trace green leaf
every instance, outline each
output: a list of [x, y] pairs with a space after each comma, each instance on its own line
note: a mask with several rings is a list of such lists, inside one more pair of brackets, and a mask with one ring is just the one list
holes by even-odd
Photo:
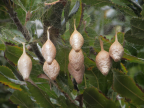
[[130, 20], [131, 28], [131, 34], [135, 36], [135, 38], [142, 39], [144, 39], [144, 35], [143, 37], [144, 31], [144, 20], [139, 18], [133, 18]]
[[127, 14], [131, 16], [136, 16], [132, 9], [125, 5], [125, 6], [120, 5], [122, 4], [114, 4], [116, 3], [109, 1], [111, 0], [89, 0], [91, 1], [86, 0], [82, 0], [84, 4], [85, 3], [88, 5], [92, 5], [96, 7], [97, 9], [97, 7], [101, 7], [106, 5], [110, 6], [114, 6], [114, 7], [119, 9], [120, 10], [121, 10]]
[[61, 17], [64, 6], [62, 2], [58, 1], [60, 2], [58, 2], [50, 7], [50, 8], [45, 10], [47, 11], [42, 15], [43, 20], [43, 24], [44, 22], [46, 26], [53, 26], [54, 28], [61, 29]]
[[105, 76], [100, 72], [96, 66], [94, 67], [89, 67], [85, 66], [87, 67], [85, 71], [85, 77], [88, 79], [86, 79], [88, 83], [85, 84], [89, 87], [95, 86], [93, 87], [95, 87], [99, 90], [104, 94], [106, 95], [110, 87], [112, 86], [113, 78], [112, 79], [113, 74], [110, 70], [109, 74], [106, 76]]
[[61, 96], [57, 99], [62, 108], [79, 108], [79, 107], [70, 102], [66, 99], [64, 98], [66, 97]]
[[141, 14], [143, 18], [144, 16], [144, 4], [143, 3]]
[[17, 65], [18, 60], [22, 54], [22, 48], [21, 48], [17, 46], [6, 45], [5, 56], [5, 57], [16, 65]]
[[28, 95], [28, 94], [23, 91], [14, 91], [14, 92], [10, 98], [11, 101], [16, 104], [20, 106], [20, 108], [36, 108], [34, 106], [34, 102], [32, 101]]
[[[74, 30], [74, 19], [76, 19], [76, 20], [75, 24], [77, 29], [79, 29], [80, 28], [83, 17], [83, 10], [84, 12], [82, 4], [82, 0], [80, 0], [79, 3], [79, 8], [75, 15], [73, 15], [72, 19], [69, 20], [70, 26], [69, 30], [71, 35]], [[79, 30], [79, 32], [80, 32], [80, 31]]]
[[117, 107], [113, 101], [106, 98], [103, 94], [98, 91], [99, 90], [93, 87], [90, 88], [88, 88], [84, 91], [83, 96], [83, 98], [87, 107], [92, 108], [97, 108], [95, 107], [100, 108], [117, 108]]
[[[67, 66], [68, 68], [68, 62], [69, 64], [68, 58], [70, 50], [70, 48], [68, 47], [63, 46], [59, 46], [59, 48], [57, 48], [57, 54], [56, 59], [60, 66], [60, 73], [58, 77], [59, 80], [63, 79], [62, 80], [64, 81], [61, 81], [65, 83], [63, 84], [66, 84], [72, 91], [73, 87], [73, 84], [71, 80], [69, 74]], [[63, 57], [60, 56], [63, 55]]]
[[1, 37], [3, 36], [0, 34], [0, 51], [3, 50], [5, 50], [5, 45]]
[[3, 74], [3, 75], [13, 79], [17, 79], [13, 73], [12, 70], [5, 66], [0, 66], [0, 73]]
[[79, 0], [78, 2], [77, 0], [74, 6], [70, 12], [68, 16], [70, 18], [78, 11], [80, 4]]
[[131, 4], [129, 0], [125, 1], [127, 0], [111, 0], [112, 2], [118, 5], [125, 6], [130, 5]]
[[120, 63], [122, 71], [126, 74], [128, 73], [128, 71], [124, 65], [123, 63]]
[[20, 90], [21, 91], [22, 90], [19, 85], [13, 83], [6, 78], [0, 74], [0, 83], [1, 83], [8, 86], [13, 89]]
[[125, 38], [128, 42], [140, 45], [144, 45], [143, 40], [144, 42], [144, 40], [139, 38], [136, 34], [132, 34], [131, 31], [132, 30], [128, 30], [125, 34], [124, 36]]
[[51, 102], [47, 93], [46, 93], [40, 89], [28, 82], [27, 81], [27, 85], [32, 96], [41, 107], [45, 108], [50, 107], [51, 108], [55, 108], [53, 104]]
[[38, 86], [38, 87], [49, 95], [49, 97], [51, 97], [55, 99], [58, 98], [58, 97], [52, 89], [51, 91], [50, 85], [51, 87], [50, 82], [49, 84], [47, 80], [46, 82], [44, 82], [36, 85]]
[[141, 86], [143, 86], [144, 88], [144, 80], [143, 82], [144, 77], [144, 73], [142, 72], [138, 72], [134, 77], [135, 82]]
[[136, 86], [134, 82], [130, 77], [126, 75], [122, 72], [118, 70], [114, 69], [113, 70], [113, 89], [124, 97], [131, 99], [131, 102], [138, 105], [143, 105], [144, 101], [144, 93]]
[[18, 5], [26, 12], [27, 12], [21, 1], [22, 0], [13, 0], [14, 3]]

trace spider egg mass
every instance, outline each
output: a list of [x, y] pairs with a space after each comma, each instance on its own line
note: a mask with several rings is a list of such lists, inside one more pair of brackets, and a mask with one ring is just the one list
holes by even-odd
[[115, 38], [115, 42], [111, 45], [109, 49], [109, 53], [113, 60], [116, 62], [120, 61], [120, 60], [122, 57], [124, 52], [124, 48], [123, 47], [118, 41], [117, 37], [117, 33], [116, 32]]
[[96, 59], [96, 65], [103, 75], [107, 75], [111, 67], [112, 63], [111, 58], [108, 52], [103, 49], [103, 43], [100, 38], [100, 41], [101, 51], [97, 54]]
[[84, 63], [84, 57], [83, 53], [81, 49], [79, 50], [81, 51], [77, 52], [73, 49], [72, 49], [69, 54], [69, 61], [71, 65], [76, 71], [80, 70]]
[[79, 84], [83, 81], [83, 77], [85, 69], [84, 63], [81, 68], [81, 69], [77, 71], [73, 68], [71, 64], [69, 62], [68, 67], [68, 69], [70, 73], [75, 79], [78, 84]]
[[60, 69], [60, 67], [57, 61], [54, 59], [51, 64], [49, 64], [45, 61], [44, 65], [43, 66], [43, 70], [46, 75], [52, 80], [55, 80], [59, 73]]
[[54, 45], [51, 41], [49, 37], [49, 27], [47, 33], [48, 37], [47, 41], [45, 43], [42, 48], [42, 54], [45, 59], [49, 65], [50, 64], [51, 64], [54, 59], [56, 55], [56, 49]]
[[32, 67], [32, 62], [29, 56], [26, 54], [25, 49], [25, 43], [23, 43], [23, 53], [19, 59], [18, 62], [18, 69], [24, 80], [28, 80]]
[[78, 52], [81, 48], [84, 42], [84, 40], [83, 36], [76, 30], [75, 21], [74, 19], [74, 31], [70, 37], [70, 43], [73, 49]]

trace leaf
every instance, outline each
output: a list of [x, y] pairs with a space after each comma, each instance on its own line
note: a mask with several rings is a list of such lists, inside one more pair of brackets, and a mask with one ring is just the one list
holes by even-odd
[[117, 108], [117, 107], [113, 101], [106, 98], [103, 94], [98, 91], [99, 90], [93, 87], [90, 88], [88, 88], [84, 91], [83, 96], [83, 98], [87, 107], [92, 108], [97, 108], [95, 107], [100, 108]]
[[53, 26], [54, 28], [61, 29], [61, 18], [62, 12], [64, 7], [63, 2], [58, 1], [58, 2], [54, 4], [48, 9], [46, 9], [46, 12], [42, 15], [43, 21], [44, 24], [45, 22], [46, 26]]
[[123, 63], [120, 63], [122, 71], [126, 74], [128, 73], [128, 71], [124, 65]]
[[22, 54], [22, 48], [21, 48], [17, 46], [6, 45], [5, 56], [5, 57], [16, 65], [17, 65], [18, 60]]
[[70, 102], [66, 99], [64, 98], [66, 97], [61, 96], [57, 99], [62, 108], [79, 108], [79, 107]]
[[143, 82], [144, 77], [144, 73], [142, 72], [138, 72], [134, 77], [135, 82], [140, 85], [144, 86], [144, 80]]
[[[75, 15], [73, 15], [72, 19], [69, 20], [70, 26], [69, 30], [71, 35], [74, 30], [74, 19], [76, 19], [76, 20], [75, 24], [77, 29], [79, 29], [81, 25], [81, 23], [83, 19], [83, 12], [84, 10], [83, 9], [82, 0], [80, 0], [79, 3], [79, 8]], [[79, 32], [80, 32], [80, 31], [79, 30]]]
[[13, 73], [12, 70], [5, 66], [0, 66], [0, 73], [3, 74], [3, 75], [13, 79], [17, 79]]
[[144, 40], [139, 38], [138, 36], [137, 38], [137, 35], [131, 33], [131, 30], [128, 30], [125, 34], [124, 36], [125, 38], [128, 42], [140, 45], [144, 45], [143, 40], [144, 42]]
[[34, 103], [28, 95], [28, 94], [23, 91], [13, 91], [15, 92], [11, 95], [10, 100], [14, 103], [20, 106], [20, 108], [35, 108], [34, 105]]
[[114, 76], [111, 74], [114, 74], [110, 71], [107, 76], [105, 76], [100, 72], [96, 66], [92, 67], [91, 71], [88, 66], [87, 68], [87, 66], [86, 64], [87, 69], [86, 67], [85, 73], [85, 77], [87, 78], [88, 83], [85, 84], [89, 86], [87, 87], [93, 87], [93, 86], [97, 88], [99, 90], [104, 94], [107, 95], [107, 93], [109, 89], [112, 85], [113, 80], [112, 76]]
[[143, 3], [141, 14], [143, 18], [144, 16], [144, 4]]
[[68, 16], [69, 18], [69, 19], [78, 11], [80, 4], [79, 0], [78, 2], [77, 0], [74, 6], [70, 12]]
[[132, 103], [139, 105], [143, 105], [144, 101], [144, 93], [136, 86], [134, 82], [131, 78], [120, 71], [115, 69], [113, 69], [113, 81], [114, 79], [113, 84], [113, 89], [124, 97], [128, 98], [130, 99]]
[[3, 50], [5, 50], [5, 45], [1, 37], [3, 36], [0, 34], [0, 51]]
[[14, 3], [20, 6], [23, 10], [23, 11], [27, 12], [21, 1], [22, 0], [13, 0]]
[[22, 90], [19, 85], [13, 83], [6, 78], [0, 74], [0, 83], [1, 83], [8, 86], [13, 89], [15, 89], [21, 91]]
[[51, 108], [55, 108], [53, 104], [51, 102], [47, 93], [46, 93], [40, 89], [28, 82], [27, 81], [27, 85], [32, 96], [41, 107], [45, 108], [50, 107]]
[[84, 4], [85, 3], [88, 5], [92, 5], [96, 7], [97, 9], [97, 7], [101, 7], [106, 5], [110, 6], [114, 6], [114, 7], [119, 9], [120, 10], [121, 10], [127, 14], [131, 16], [136, 16], [132, 9], [127, 6], [123, 6], [120, 4], [114, 4], [116, 3], [109, 1], [111, 0], [89, 0], [91, 1], [86, 0], [82, 0]]
[[[67, 66], [68, 68], [68, 62], [69, 64], [68, 58], [70, 50], [70, 48], [69, 47], [59, 46], [59, 48], [57, 48], [57, 54], [56, 59], [60, 66], [60, 73], [58, 77], [59, 80], [63, 80], [61, 81], [64, 82], [66, 85], [67, 87], [68, 85], [69, 89], [73, 90], [71, 89], [73, 89], [73, 84], [71, 80], [69, 74]], [[63, 55], [63, 57], [60, 56]]]
[[131, 28], [131, 34], [135, 36], [135, 38], [142, 39], [144, 39], [144, 35], [143, 37], [144, 31], [144, 20], [139, 18], [133, 18], [130, 20]]

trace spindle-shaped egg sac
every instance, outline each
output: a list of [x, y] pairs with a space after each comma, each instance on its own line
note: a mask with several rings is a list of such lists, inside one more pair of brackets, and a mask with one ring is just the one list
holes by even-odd
[[59, 73], [60, 69], [60, 67], [57, 61], [54, 59], [51, 64], [49, 64], [45, 61], [44, 65], [43, 66], [43, 70], [46, 75], [52, 80], [56, 80], [57, 77]]
[[97, 54], [96, 59], [96, 65], [99, 70], [100, 70], [103, 75], [107, 75], [111, 67], [112, 63], [111, 57], [110, 56], [108, 52], [103, 49], [103, 43], [100, 38], [100, 41], [101, 51]]
[[23, 80], [28, 80], [32, 67], [32, 62], [30, 58], [26, 53], [25, 48], [25, 43], [23, 43], [23, 53], [19, 59], [18, 62], [18, 69], [23, 78]]
[[70, 43], [72, 47], [76, 52], [80, 51], [81, 47], [83, 46], [84, 40], [83, 36], [76, 30], [75, 21], [74, 19], [74, 31], [70, 37]]
[[124, 49], [122, 45], [118, 42], [117, 35], [117, 34], [116, 32], [115, 38], [115, 42], [111, 45], [109, 49], [109, 53], [113, 60], [116, 62], [120, 61], [124, 53]]
[[81, 51], [77, 52], [73, 49], [72, 49], [69, 54], [69, 62], [73, 68], [77, 71], [80, 70], [84, 63], [84, 57], [83, 53], [81, 49], [79, 50]]
[[49, 30], [48, 28], [47, 34], [48, 38], [44, 45], [42, 47], [42, 54], [48, 64], [51, 64], [54, 59], [56, 55], [56, 49], [54, 45], [50, 39], [49, 36]]
[[81, 68], [81, 69], [77, 71], [72, 67], [70, 63], [69, 62], [68, 67], [69, 73], [73, 76], [78, 84], [79, 84], [83, 81], [83, 77], [85, 70], [85, 68], [84, 63]]

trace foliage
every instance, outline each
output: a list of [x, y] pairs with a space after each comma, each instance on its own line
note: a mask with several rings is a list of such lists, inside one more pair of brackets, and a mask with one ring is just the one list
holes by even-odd
[[[18, 107], [23, 108], [48, 108], [46, 107], [55, 108], [77, 108], [81, 107], [86, 108], [96, 108], [94, 107], [103, 108], [117, 108], [121, 107], [126, 108], [139, 108], [144, 107], [144, 84], [143, 80], [144, 76], [144, 45], [143, 41], [144, 27], [144, 23], [143, 19], [144, 15], [144, 7], [143, 2], [139, 0], [140, 5], [133, 0], [66, 0], [46, 0], [2, 0], [0, 8], [0, 59], [0, 107], [5, 108], [9, 107], [14, 108]], [[74, 29], [74, 19], [76, 19], [76, 25], [77, 29], [82, 35], [85, 41], [82, 48], [85, 60], [84, 59], [85, 71], [83, 81], [81, 84], [77, 84], [68, 71], [68, 56], [71, 48], [69, 42], [70, 36]], [[103, 76], [96, 66], [95, 63], [95, 58], [100, 50], [100, 45], [99, 38], [103, 41], [105, 50], [109, 52], [109, 48], [114, 41], [114, 36], [115, 32], [114, 27], [118, 32], [118, 39], [124, 48], [124, 54], [120, 62], [113, 62], [112, 68], [107, 76]], [[46, 30], [51, 25], [50, 38], [55, 45], [57, 50], [56, 59], [60, 66], [60, 73], [55, 81], [51, 81], [43, 72], [43, 65], [44, 59], [43, 59], [40, 51], [47, 38]], [[26, 52], [32, 58], [33, 67], [28, 81], [24, 81], [18, 71], [17, 66], [17, 62], [22, 53], [22, 46], [21, 41], [26, 43]], [[109, 16], [109, 12], [112, 11]], [[16, 12], [18, 14], [12, 14]], [[16, 18], [20, 21], [14, 19]]]

